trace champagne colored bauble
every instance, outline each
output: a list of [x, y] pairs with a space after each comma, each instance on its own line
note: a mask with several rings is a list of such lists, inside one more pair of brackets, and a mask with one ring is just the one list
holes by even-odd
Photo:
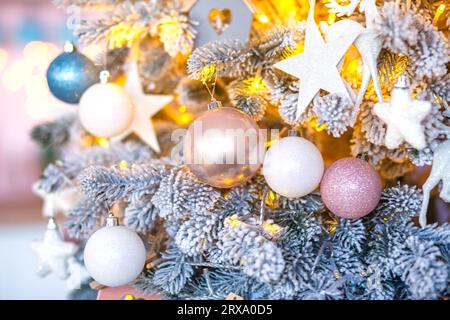
[[98, 282], [103, 285], [110, 287], [115, 287], [127, 284], [136, 279], [143, 269], [146, 259], [146, 252], [144, 244], [138, 235], [133, 231], [123, 226], [106, 226], [98, 230], [89, 238], [84, 251], [84, 260], [86, 268], [91, 276]]
[[259, 127], [253, 119], [241, 111], [234, 108], [222, 107], [208, 110], [194, 121], [190, 125], [184, 141], [184, 156], [185, 162], [189, 168], [200, 181], [217, 188], [230, 188], [241, 184], [252, 178], [261, 165], [265, 150], [264, 143], [259, 135]]
[[289, 198], [295, 198], [304, 196], [315, 190], [318, 186], [322, 177], [324, 169], [324, 165], [322, 155], [316, 146], [309, 141], [303, 138], [295, 136], [290, 136], [281, 139], [273, 144], [267, 152], [264, 160], [263, 171], [264, 176], [270, 188], [279, 194]]
[[331, 212], [342, 218], [349, 219], [358, 219], [370, 213], [377, 205], [381, 197], [382, 189], [381, 179], [375, 169], [366, 161], [356, 158], [349, 157], [341, 159], [332, 164], [326, 171], [322, 180], [320, 190], [323, 202]]
[[79, 115], [82, 126], [90, 133], [98, 137], [109, 138], [121, 134], [130, 127], [135, 115], [135, 107], [128, 93], [119, 85], [112, 83], [98, 83], [89, 88], [83, 95], [80, 101], [79, 108]]
[[98, 82], [99, 70], [91, 60], [82, 54], [74, 50], [73, 45], [70, 52], [64, 52], [52, 61], [47, 70], [47, 80], [50, 91], [58, 99], [67, 103], [74, 104], [79, 103], [80, 99], [83, 94], [89, 87]]

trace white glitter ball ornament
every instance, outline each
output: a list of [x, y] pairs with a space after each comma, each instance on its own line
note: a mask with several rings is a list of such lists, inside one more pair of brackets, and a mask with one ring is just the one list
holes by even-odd
[[110, 287], [118, 287], [129, 283], [136, 279], [143, 269], [146, 261], [146, 252], [144, 244], [138, 235], [133, 231], [123, 226], [118, 225], [118, 220], [112, 215], [108, 216], [106, 226], [95, 232], [89, 239], [86, 245], [84, 253], [84, 260], [86, 268], [91, 276], [98, 282], [103, 285]]
[[263, 167], [263, 174], [269, 186], [276, 192], [288, 198], [295, 198], [304, 196], [315, 190], [318, 186], [321, 180], [324, 170], [324, 166], [323, 159], [320, 152], [316, 146], [309, 141], [303, 138], [295, 136], [290, 136], [281, 139], [272, 145], [268, 150], [265, 157]]
[[98, 137], [108, 138], [116, 136], [124, 132], [128, 129], [133, 121], [135, 114], [135, 107], [127, 91], [122, 87], [113, 83], [107, 83], [108, 73], [101, 73], [101, 82], [90, 87], [83, 95], [80, 100], [79, 107], [79, 116], [82, 126], [90, 133]]

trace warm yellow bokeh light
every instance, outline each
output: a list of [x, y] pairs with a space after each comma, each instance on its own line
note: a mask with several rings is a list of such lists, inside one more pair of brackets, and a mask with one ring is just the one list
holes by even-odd
[[178, 111], [181, 113], [183, 113], [187, 111], [187, 107], [183, 105], [181, 105], [180, 107], [179, 105]]
[[49, 102], [47, 97], [37, 97], [27, 96], [26, 100], [25, 101], [25, 111], [27, 115], [33, 119], [49, 119], [51, 116], [54, 110], [53, 111], [50, 107]]
[[5, 67], [6, 67], [8, 60], [8, 53], [5, 49], [1, 49], [0, 47], [0, 74]]
[[25, 84], [32, 71], [32, 67], [23, 59], [17, 59], [8, 67], [6, 69], [2, 76], [2, 82], [5, 87], [11, 91], [15, 92], [22, 88]]
[[43, 99], [48, 98], [50, 93], [48, 88], [46, 76], [42, 74], [37, 74], [39, 75], [33, 75], [28, 78], [25, 84], [25, 89], [28, 96], [29, 97], [33, 99]]
[[26, 62], [32, 66], [34, 66], [45, 65], [48, 60], [49, 50], [49, 48], [46, 43], [39, 41], [32, 41], [25, 46], [23, 50], [23, 55]]

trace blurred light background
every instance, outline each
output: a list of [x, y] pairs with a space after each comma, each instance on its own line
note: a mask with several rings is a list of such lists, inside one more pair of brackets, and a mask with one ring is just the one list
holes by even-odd
[[30, 140], [29, 135], [33, 125], [52, 118], [57, 114], [67, 111], [69, 107], [53, 98], [48, 90], [45, 75], [48, 64], [62, 49], [64, 41], [71, 38], [70, 33], [66, 26], [66, 13], [54, 7], [50, 0], [0, 0], [0, 168], [0, 299], [65, 299], [67, 290], [65, 283], [52, 276], [42, 279], [35, 276], [36, 260], [29, 246], [30, 241], [41, 238], [45, 229], [45, 223], [41, 215], [41, 201], [31, 191], [31, 185], [38, 177], [41, 171], [40, 165], [41, 161], [39, 147]]

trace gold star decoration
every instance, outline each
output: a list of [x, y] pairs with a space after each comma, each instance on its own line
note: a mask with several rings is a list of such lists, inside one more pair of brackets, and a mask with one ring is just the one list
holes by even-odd
[[133, 59], [130, 64], [126, 76], [126, 81], [125, 88], [132, 100], [135, 107], [135, 115], [131, 126], [123, 133], [113, 138], [115, 141], [120, 141], [127, 137], [129, 134], [134, 133], [155, 151], [160, 153], [160, 148], [152, 122], [151, 117], [161, 110], [166, 105], [173, 100], [173, 96], [169, 95], [148, 95], [143, 92], [138, 70], [137, 60]]
[[48, 225], [43, 240], [39, 241], [32, 241], [31, 246], [32, 250], [38, 255], [39, 263], [38, 261], [37, 275], [43, 277], [51, 273], [53, 273], [61, 279], [65, 279], [69, 276], [68, 261], [77, 251], [79, 247], [74, 243], [66, 242], [62, 240], [55, 222], [54, 218], [49, 218]]
[[326, 90], [331, 93], [338, 93], [352, 100], [344, 81], [341, 77], [337, 65], [358, 35], [358, 33], [342, 36], [338, 40], [326, 43], [323, 38], [314, 20], [314, 9], [315, 1], [310, 0], [310, 9], [308, 15], [305, 37], [304, 50], [302, 53], [276, 63], [274, 67], [295, 77], [300, 79], [299, 94], [297, 109], [297, 119], [299, 119], [320, 89]]

